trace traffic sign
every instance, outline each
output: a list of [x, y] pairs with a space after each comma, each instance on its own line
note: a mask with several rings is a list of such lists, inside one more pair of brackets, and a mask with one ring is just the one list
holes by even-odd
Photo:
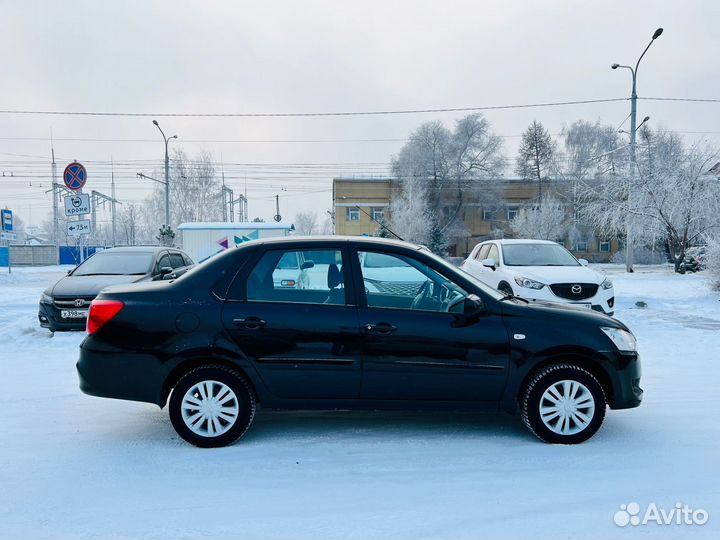
[[17, 240], [17, 233], [3, 232], [1, 233], [0, 234], [0, 240], [13, 241]]
[[85, 235], [90, 233], [91, 225], [90, 220], [80, 220], [76, 221], [71, 221], [67, 222], [67, 234], [71, 236], [80, 236]]
[[64, 171], [63, 178], [65, 185], [72, 190], [78, 190], [83, 188], [87, 180], [87, 173], [85, 168], [81, 163], [73, 162], [66, 167]]
[[13, 231], [13, 214], [11, 210], [5, 209], [0, 210], [2, 218], [2, 224], [0, 228], [5, 231]]
[[72, 216], [88, 214], [91, 212], [90, 196], [87, 194], [80, 193], [76, 195], [69, 195], [64, 197], [65, 211], [65, 216]]

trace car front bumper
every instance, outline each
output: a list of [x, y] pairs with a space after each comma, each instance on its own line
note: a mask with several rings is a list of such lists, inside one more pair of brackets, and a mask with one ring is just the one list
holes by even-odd
[[58, 331], [80, 330], [85, 331], [87, 322], [86, 318], [80, 319], [63, 319], [61, 316], [61, 310], [51, 303], [40, 302], [38, 312], [38, 320], [41, 327], [47, 328], [53, 332]]
[[513, 283], [512, 287], [515, 295], [530, 301], [537, 301], [579, 305], [588, 305], [592, 309], [611, 316], [614, 314], [614, 307], [615, 303], [614, 292], [614, 288], [606, 289], [599, 287], [597, 293], [592, 297], [585, 299], [576, 301], [565, 299], [554, 294], [547, 285], [540, 289], [531, 289]]

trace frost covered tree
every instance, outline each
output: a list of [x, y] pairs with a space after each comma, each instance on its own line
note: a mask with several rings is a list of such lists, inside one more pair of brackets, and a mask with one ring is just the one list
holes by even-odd
[[305, 212], [300, 212], [296, 215], [293, 223], [297, 234], [302, 235], [311, 235], [318, 234], [319, 227], [318, 226], [318, 217], [316, 212], [310, 211]]
[[516, 172], [521, 178], [537, 180], [538, 184], [539, 201], [542, 202], [543, 195], [542, 188], [543, 181], [547, 180], [549, 172], [553, 169], [553, 159], [555, 154], [556, 144], [551, 135], [540, 122], [534, 120], [523, 133], [516, 160]]
[[[436, 121], [423, 124], [412, 133], [408, 141], [392, 161], [392, 169], [399, 182], [400, 198], [391, 210], [393, 229], [404, 238], [400, 230], [404, 230], [409, 239], [415, 235], [425, 238], [424, 242], [435, 253], [444, 253], [452, 235], [463, 228], [461, 217], [469, 191], [482, 192], [489, 198], [497, 196], [499, 186], [492, 185], [488, 178], [498, 175], [504, 166], [505, 160], [502, 154], [502, 140], [491, 131], [489, 122], [481, 115], [473, 114], [458, 120], [451, 131], [442, 122]], [[418, 194], [424, 194], [424, 207], [418, 199]], [[418, 206], [423, 206], [422, 211], [416, 211]]]
[[531, 207], [520, 209], [517, 216], [513, 219], [510, 225], [515, 235], [522, 238], [549, 240], [555, 241], [560, 239], [564, 239], [567, 231], [569, 217], [566, 206], [557, 198], [551, 196], [547, 196]]
[[686, 249], [720, 227], [720, 188], [717, 177], [709, 173], [719, 156], [718, 150], [699, 144], [686, 147], [679, 136], [664, 130], [652, 131], [648, 129], [642, 131], [637, 153], [637, 169], [635, 174], [631, 174], [629, 168], [607, 177], [605, 181], [589, 188], [586, 194], [585, 214], [602, 232], [621, 235], [629, 223], [634, 238], [639, 242], [650, 243], [660, 240], [666, 244], [675, 262], [676, 271], [684, 258]]

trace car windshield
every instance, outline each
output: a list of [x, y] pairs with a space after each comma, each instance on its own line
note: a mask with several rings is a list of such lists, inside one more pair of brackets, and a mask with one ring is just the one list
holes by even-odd
[[502, 246], [504, 264], [508, 266], [579, 266], [580, 264], [574, 256], [565, 248], [557, 244], [546, 244], [524, 243], [522, 244], [506, 244]]
[[149, 273], [154, 256], [153, 252], [116, 252], [109, 251], [97, 253], [78, 266], [72, 274], [74, 276], [105, 275], [139, 275]]
[[502, 293], [479, 280], [467, 272], [456, 266], [455, 266], [441, 257], [431, 252], [430, 250], [423, 246], [420, 249], [426, 254], [431, 257], [448, 271], [448, 275], [452, 276], [455, 273], [462, 273], [462, 276], [491, 297], [497, 299], [503, 298], [506, 295]]

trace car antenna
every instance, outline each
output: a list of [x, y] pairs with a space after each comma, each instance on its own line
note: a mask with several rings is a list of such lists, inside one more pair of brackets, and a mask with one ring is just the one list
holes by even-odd
[[405, 240], [394, 232], [388, 227], [385, 224], [378, 221], [370, 214], [364, 210], [358, 205], [355, 205], [355, 209], [356, 208], [368, 216], [371, 220], [375, 222], [381, 227], [386, 230], [394, 236], [400, 241], [404, 241]]

